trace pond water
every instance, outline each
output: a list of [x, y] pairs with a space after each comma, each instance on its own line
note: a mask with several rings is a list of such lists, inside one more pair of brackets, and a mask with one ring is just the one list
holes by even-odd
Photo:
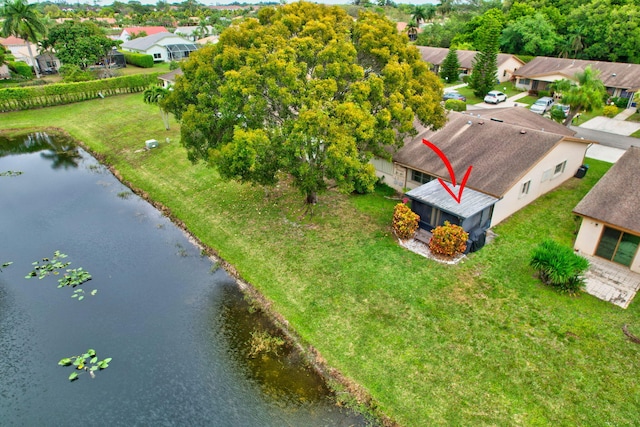
[[[271, 329], [267, 322], [244, 301], [235, 281], [191, 243], [187, 236], [147, 202], [134, 195], [92, 157], [63, 137], [50, 138], [47, 134], [33, 134], [17, 141], [0, 139], [0, 264], [14, 262], [0, 271], [0, 425], [201, 425], [236, 426], [346, 426], [367, 424], [362, 416], [336, 406], [323, 382], [284, 345], [276, 352], [252, 353], [251, 338]], [[77, 288], [57, 288], [59, 276], [25, 279], [35, 261], [53, 257], [56, 249], [67, 255], [68, 269], [83, 267], [93, 278]], [[107, 369], [97, 371], [94, 379], [85, 371], [75, 382], [67, 379], [73, 368], [56, 365], [61, 358], [83, 354], [89, 348], [95, 349], [99, 358], [113, 358]], [[84, 289], [83, 301], [71, 297], [75, 289]]]

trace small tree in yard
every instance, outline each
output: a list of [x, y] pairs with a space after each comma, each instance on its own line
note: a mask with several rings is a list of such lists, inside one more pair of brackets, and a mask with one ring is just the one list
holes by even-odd
[[405, 203], [399, 203], [394, 207], [393, 224], [393, 230], [397, 237], [404, 240], [413, 237], [419, 226], [419, 215], [415, 214]]
[[452, 83], [458, 80], [460, 66], [456, 49], [453, 47], [449, 49], [448, 53], [443, 62], [442, 65], [441, 77], [448, 83]]
[[573, 295], [579, 292], [584, 286], [585, 282], [583, 274], [589, 267], [589, 262], [584, 258], [574, 253], [570, 248], [562, 246], [554, 241], [550, 240], [545, 240], [539, 246], [534, 249], [529, 264], [538, 271], [539, 276], [543, 283], [556, 287], [561, 291], [569, 293]]
[[443, 225], [432, 230], [433, 235], [429, 242], [429, 248], [432, 253], [449, 257], [453, 257], [458, 254], [463, 253], [466, 249], [466, 245], [468, 238], [468, 233], [460, 226], [445, 221]]

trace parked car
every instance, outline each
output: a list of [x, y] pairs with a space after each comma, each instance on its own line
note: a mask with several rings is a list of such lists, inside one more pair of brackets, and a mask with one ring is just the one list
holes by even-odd
[[490, 91], [484, 98], [484, 102], [487, 103], [498, 104], [498, 103], [506, 101], [507, 97], [504, 93], [497, 91]]
[[530, 108], [530, 111], [542, 115], [551, 109], [554, 103], [554, 99], [550, 97], [542, 97], [535, 102]]
[[465, 96], [459, 93], [454, 91], [449, 91], [451, 92], [445, 92], [443, 97], [443, 101], [450, 99], [458, 100], [466, 102], [466, 100], [467, 100]]

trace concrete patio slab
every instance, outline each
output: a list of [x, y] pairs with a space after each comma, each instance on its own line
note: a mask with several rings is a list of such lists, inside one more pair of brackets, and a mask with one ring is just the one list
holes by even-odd
[[623, 308], [627, 308], [640, 288], [640, 274], [633, 272], [626, 267], [606, 260], [601, 258], [580, 254], [590, 261], [590, 267], [586, 274], [586, 292], [600, 299], [610, 302]]

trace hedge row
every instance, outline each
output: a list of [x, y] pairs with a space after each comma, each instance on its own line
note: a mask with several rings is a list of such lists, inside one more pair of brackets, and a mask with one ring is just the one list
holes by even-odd
[[103, 97], [129, 93], [141, 92], [151, 85], [156, 83], [159, 73], [140, 74], [74, 83], [64, 83], [33, 87], [12, 87], [0, 89], [0, 112], [24, 110], [59, 105], [88, 100]]
[[129, 52], [125, 51], [120, 51], [124, 54], [126, 63], [137, 66], [143, 68], [149, 68], [153, 67], [154, 63], [154, 59], [152, 55]]

